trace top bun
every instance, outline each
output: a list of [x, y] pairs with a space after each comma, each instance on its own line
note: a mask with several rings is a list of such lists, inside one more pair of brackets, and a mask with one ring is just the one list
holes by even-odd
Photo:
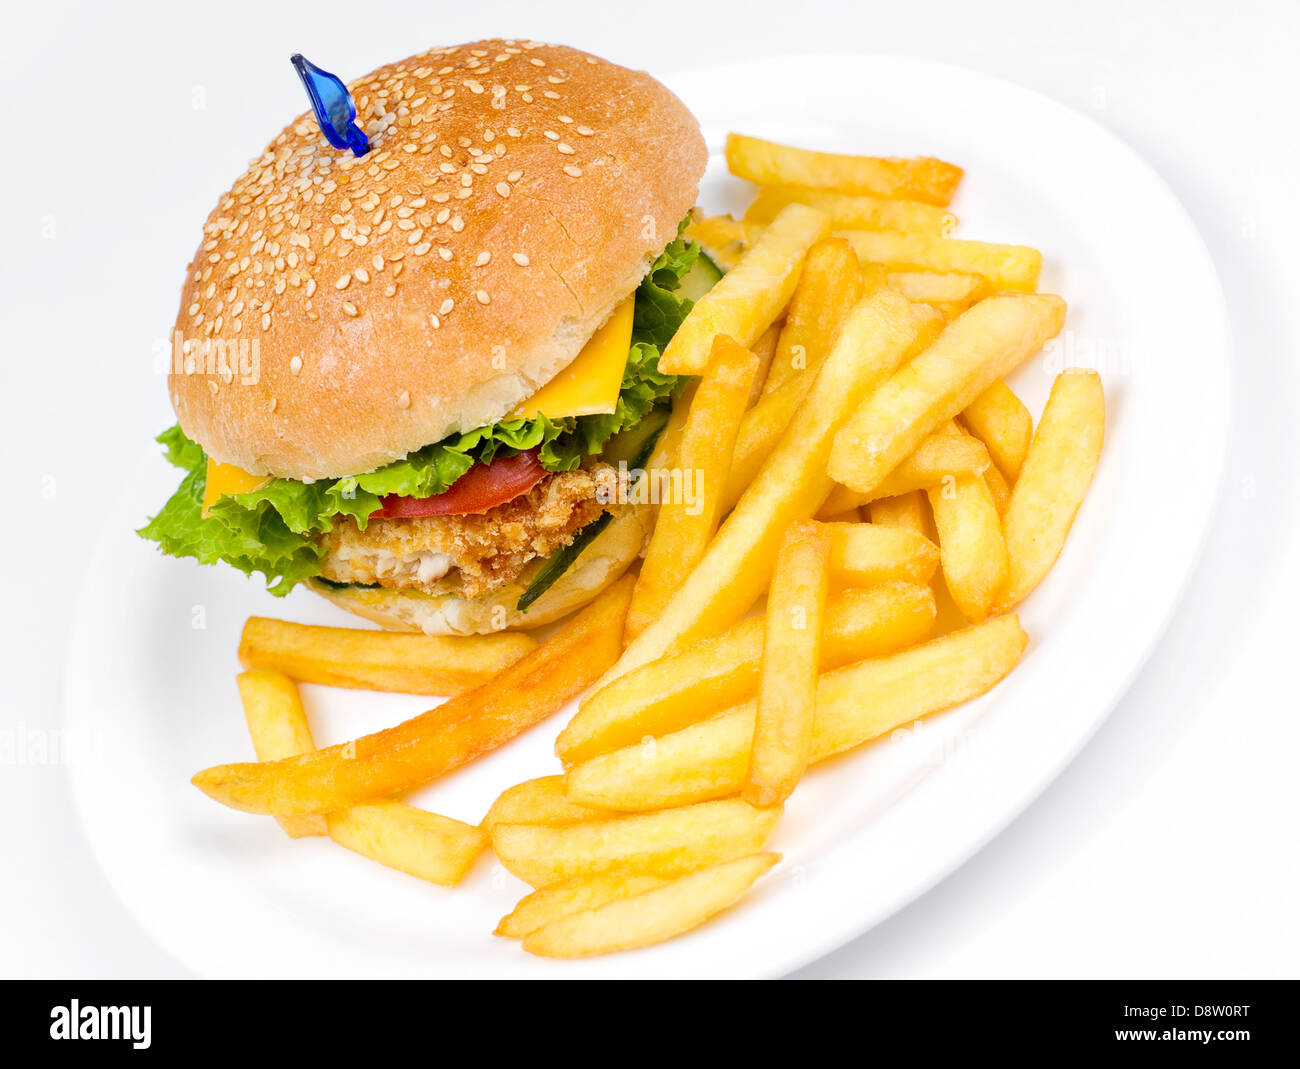
[[185, 283], [177, 327], [187, 362], [169, 377], [170, 396], [183, 430], [213, 458], [258, 473], [304, 480], [364, 473], [456, 432], [495, 423], [564, 368], [641, 278], [693, 204], [707, 153], [696, 122], [678, 98], [653, 78], [567, 47], [489, 40], [426, 52], [348, 83], [372, 151], [361, 157], [330, 147], [310, 112], [301, 115], [274, 139], [212, 211]]

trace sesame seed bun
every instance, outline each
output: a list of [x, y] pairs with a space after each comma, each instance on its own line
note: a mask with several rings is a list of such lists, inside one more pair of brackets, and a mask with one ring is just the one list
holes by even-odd
[[170, 395], [182, 429], [214, 459], [257, 473], [310, 481], [370, 471], [448, 435], [496, 422], [562, 370], [641, 279], [693, 203], [707, 153], [696, 122], [676, 96], [650, 77], [566, 47], [491, 40], [416, 55], [348, 83], [372, 150], [362, 158], [329, 146], [310, 113], [302, 114], [275, 138], [213, 209], [186, 279], [176, 329], [196, 371], [169, 376]]
[[394, 590], [382, 587], [334, 587], [308, 579], [309, 588], [341, 608], [395, 631], [422, 631], [427, 634], [466, 635], [536, 628], [554, 621], [583, 606], [622, 575], [643, 550], [654, 520], [651, 510], [641, 505], [624, 507], [567, 570], [523, 614], [514, 607], [537, 570], [533, 568], [518, 580], [473, 599], [457, 595]]

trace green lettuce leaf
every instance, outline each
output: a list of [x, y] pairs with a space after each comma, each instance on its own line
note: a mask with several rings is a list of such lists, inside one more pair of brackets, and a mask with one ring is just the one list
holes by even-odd
[[496, 456], [537, 448], [542, 465], [550, 471], [575, 470], [586, 456], [596, 455], [612, 436], [637, 424], [658, 405], [669, 403], [686, 380], [658, 372], [658, 357], [692, 306], [674, 291], [699, 254], [698, 246], [681, 238], [680, 234], [657, 259], [635, 294], [633, 339], [614, 413], [553, 420], [546, 417], [507, 420], [442, 440], [368, 474], [310, 483], [276, 477], [249, 493], [221, 497], [202, 515], [207, 457], [176, 425], [157, 436], [170, 462], [186, 471], [178, 490], [138, 533], [171, 555], [212, 563], [223, 560], [247, 574], [261, 571], [272, 594], [286, 595], [297, 583], [319, 574], [323, 553], [314, 538], [332, 528], [337, 516], [351, 516], [362, 529], [388, 493], [421, 498], [442, 493], [476, 463], [488, 463]]

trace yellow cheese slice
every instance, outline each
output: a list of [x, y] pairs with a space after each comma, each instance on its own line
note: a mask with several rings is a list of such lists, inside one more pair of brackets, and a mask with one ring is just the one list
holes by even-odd
[[206, 519], [211, 505], [221, 496], [238, 494], [250, 492], [259, 488], [269, 480], [266, 476], [254, 475], [235, 465], [219, 463], [209, 458], [207, 464], [207, 469], [202, 514]]
[[615, 309], [609, 320], [598, 330], [574, 360], [557, 376], [510, 413], [510, 418], [532, 418], [540, 414], [556, 419], [601, 413], [612, 413], [615, 409], [628, 356], [632, 334], [634, 297], [629, 297]]

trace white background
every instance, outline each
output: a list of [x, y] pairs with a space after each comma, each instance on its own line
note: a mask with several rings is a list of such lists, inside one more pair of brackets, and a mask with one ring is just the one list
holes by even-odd
[[[1300, 8], [1289, 2], [926, 3], [637, 3], [345, 4], [227, 0], [220, 4], [36, 5], [7, 13], [0, 40], [6, 159], [0, 166], [0, 398], [8, 517], [0, 529], [0, 568], [7, 604], [0, 622], [0, 729], [20, 737], [58, 726], [65, 637], [87, 547], [151, 435], [171, 421], [162, 379], [150, 370], [155, 346], [170, 330], [184, 266], [214, 200], [302, 100], [286, 58], [296, 49], [345, 76], [433, 45], [497, 35], [559, 40], [655, 73], [754, 56], [850, 48], [945, 60], [1021, 82], [1084, 112], [1136, 147], [1177, 191], [1210, 246], [1228, 299], [1236, 345], [1232, 449], [1216, 523], [1174, 623], [1133, 690], [1062, 778], [972, 862], [883, 925], [797, 975], [811, 977], [1299, 976], [1300, 701], [1296, 697], [1297, 434], [1300, 241], [1297, 207]], [[90, 857], [72, 812], [63, 767], [14, 763], [0, 767], [0, 976], [185, 976], [119, 906]], [[1195, 411], [1168, 434], [1197, 434]]]

